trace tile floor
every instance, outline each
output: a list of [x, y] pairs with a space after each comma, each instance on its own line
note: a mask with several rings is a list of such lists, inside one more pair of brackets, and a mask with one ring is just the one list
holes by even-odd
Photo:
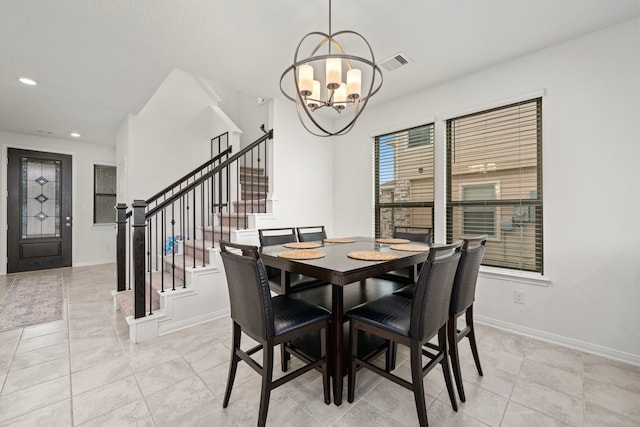
[[[228, 367], [230, 332], [229, 318], [224, 318], [136, 345], [129, 342], [126, 322], [112, 308], [111, 291], [114, 287], [113, 264], [63, 269], [65, 297], [65, 318], [60, 321], [0, 333], [0, 426], [252, 426], [256, 424], [260, 385], [259, 376], [241, 363], [229, 407], [223, 411], [222, 400]], [[477, 376], [467, 343], [461, 347], [467, 401], [455, 414], [451, 409], [441, 373], [432, 371], [425, 380], [429, 422], [437, 426], [640, 426], [640, 368], [484, 326], [478, 325], [480, 354], [485, 376]], [[355, 403], [327, 406], [322, 402], [320, 375], [313, 371], [275, 390], [271, 395], [268, 426], [418, 426], [412, 395], [409, 391], [366, 371], [360, 371]], [[4, 295], [15, 275], [0, 276], [0, 299]], [[406, 352], [400, 351], [398, 371], [408, 376]]]

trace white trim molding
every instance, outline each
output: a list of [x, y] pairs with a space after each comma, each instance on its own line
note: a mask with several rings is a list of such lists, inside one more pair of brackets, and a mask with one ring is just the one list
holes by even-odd
[[511, 282], [513, 282], [546, 287], [551, 284], [551, 279], [538, 273], [516, 270], [486, 266], [481, 266], [480, 268], [479, 277], [483, 277]]
[[542, 331], [521, 326], [495, 319], [476, 315], [474, 316], [476, 323], [487, 325], [532, 338], [589, 353], [603, 357], [616, 360], [633, 365], [640, 366], [640, 355], [633, 354], [594, 344]]

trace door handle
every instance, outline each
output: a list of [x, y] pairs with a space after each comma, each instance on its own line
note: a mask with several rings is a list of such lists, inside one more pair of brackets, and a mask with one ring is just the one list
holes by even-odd
[[70, 227], [72, 225], [70, 224], [72, 223], [69, 222], [65, 223], [66, 228], [67, 227]]

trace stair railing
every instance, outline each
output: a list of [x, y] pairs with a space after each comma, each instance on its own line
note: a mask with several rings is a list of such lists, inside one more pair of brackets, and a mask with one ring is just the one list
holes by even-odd
[[[187, 251], [193, 256], [193, 269], [198, 268], [195, 257], [199, 254], [204, 268], [208, 254], [205, 237], [209, 234], [211, 246], [221, 239], [230, 239], [232, 230], [247, 228], [247, 214], [253, 212], [265, 212], [267, 184], [264, 177], [267, 152], [267, 141], [273, 138], [273, 130], [265, 131], [264, 135], [232, 156], [229, 148], [147, 200], [134, 200], [131, 211], [127, 212], [125, 204], [117, 204], [117, 262], [118, 292], [127, 289], [126, 272], [128, 262], [130, 274], [128, 287], [134, 286], [134, 317], [138, 318], [153, 314], [153, 290], [154, 272], [159, 272], [160, 292], [165, 292], [165, 272], [170, 273], [171, 289], [176, 290], [177, 279], [182, 281], [182, 287], [186, 288]], [[182, 278], [175, 276], [178, 264], [182, 265]]]
[[[116, 245], [117, 257], [116, 261], [117, 269], [117, 292], [123, 291], [131, 288], [133, 270], [131, 266], [132, 250], [132, 230], [131, 219], [133, 211], [127, 211], [127, 204], [116, 204], [117, 241]], [[211, 139], [212, 158], [175, 181], [149, 198], [144, 201], [149, 206], [154, 206], [180, 190], [228, 158], [233, 148], [229, 146], [228, 131]], [[188, 213], [190, 206], [186, 204], [185, 226], [189, 230], [189, 217]], [[218, 147], [217, 155], [212, 152], [216, 143]], [[187, 235], [182, 238], [190, 241], [191, 236]], [[175, 232], [170, 235], [175, 237]], [[163, 240], [167, 237], [163, 235]]]

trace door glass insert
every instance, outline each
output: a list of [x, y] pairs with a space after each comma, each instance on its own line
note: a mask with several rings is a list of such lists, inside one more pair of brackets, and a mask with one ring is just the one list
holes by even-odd
[[21, 182], [22, 186], [21, 197], [21, 234], [23, 239], [31, 238], [54, 237], [60, 237], [60, 207], [61, 201], [60, 190], [61, 160], [45, 160], [21, 157]]

